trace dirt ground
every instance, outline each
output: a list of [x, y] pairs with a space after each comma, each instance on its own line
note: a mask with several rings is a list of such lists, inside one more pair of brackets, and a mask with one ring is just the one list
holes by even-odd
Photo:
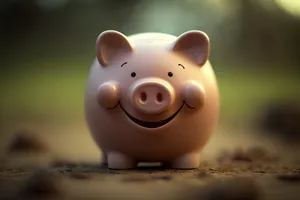
[[273, 200], [281, 199], [296, 200], [300, 199], [300, 163], [297, 157], [299, 151], [294, 150], [288, 151], [288, 147], [267, 139], [252, 137], [242, 128], [237, 128], [234, 132], [226, 127], [219, 128], [203, 151], [201, 159], [201, 165], [198, 169], [190, 170], [175, 170], [165, 169], [157, 163], [141, 163], [136, 170], [110, 170], [100, 164], [99, 150], [95, 145], [82, 122], [72, 122], [63, 125], [49, 121], [46, 123], [32, 124], [25, 122], [12, 126], [7, 123], [3, 124], [2, 131], [10, 134], [1, 134], [0, 191], [0, 199], [132, 199], [203, 199], [207, 200], [224, 199], [237, 200], [235, 199], [248, 200], [260, 199]]

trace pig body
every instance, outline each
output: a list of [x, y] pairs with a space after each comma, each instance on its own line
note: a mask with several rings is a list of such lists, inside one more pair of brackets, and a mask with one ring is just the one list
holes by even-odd
[[200, 158], [200, 152], [209, 139], [218, 120], [219, 110], [219, 99], [217, 83], [213, 69], [208, 59], [209, 55], [209, 40], [205, 33], [198, 31], [189, 31], [177, 37], [171, 35], [158, 33], [146, 33], [134, 35], [127, 37], [118, 31], [105, 31], [99, 35], [96, 45], [97, 57], [91, 67], [86, 88], [85, 105], [86, 119], [91, 133], [98, 146], [103, 150], [103, 161], [110, 169], [125, 169], [134, 168], [140, 162], [160, 162], [172, 168], [192, 169], [198, 167]]

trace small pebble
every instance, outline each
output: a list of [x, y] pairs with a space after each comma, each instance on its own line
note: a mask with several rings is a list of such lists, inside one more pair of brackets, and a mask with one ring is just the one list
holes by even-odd
[[7, 175], [15, 175], [22, 174], [26, 173], [26, 170], [24, 169], [17, 168], [13, 169], [9, 168], [2, 168], [4, 169], [0, 169], [0, 175], [4, 174]]
[[262, 173], [260, 174], [266, 173], [266, 170], [260, 169], [255, 169], [254, 172], [257, 173]]
[[18, 131], [17, 133], [16, 131], [14, 138], [13, 138], [11, 143], [8, 148], [8, 152], [34, 152], [38, 153], [47, 151], [48, 149], [47, 145], [44, 143], [36, 133], [28, 131]]
[[232, 156], [232, 161], [240, 161], [251, 162], [252, 160], [247, 154], [243, 148], [239, 147], [235, 149], [234, 150]]
[[247, 154], [249, 158], [253, 161], [257, 161], [274, 162], [278, 162], [280, 158], [279, 157], [279, 156], [270, 152], [265, 148], [260, 146], [254, 146], [247, 149]]
[[243, 177], [238, 177], [236, 178], [231, 178], [227, 180], [220, 181], [220, 180], [213, 183], [209, 186], [208, 187], [208, 191], [206, 194], [204, 199], [211, 200], [221, 200], [219, 199], [226, 200], [255, 200], [259, 199], [260, 194], [258, 188], [258, 187], [253, 180], [254, 179]]
[[91, 174], [87, 173], [77, 172], [72, 172], [71, 174], [70, 172], [70, 177], [77, 179], [84, 179], [82, 180], [87, 179], [88, 179], [92, 178]]
[[152, 178], [156, 180], [164, 180], [168, 181], [173, 179], [173, 176], [169, 174], [156, 174], [158, 175], [153, 175]]
[[289, 173], [287, 174], [282, 174], [277, 176], [277, 180], [278, 179], [282, 181], [291, 182], [300, 182], [300, 173]]
[[66, 172], [73, 172], [73, 169], [65, 169], [67, 170], [63, 170]]
[[270, 154], [265, 148], [258, 146], [255, 146], [248, 148], [246, 153], [247, 153], [248, 156], [253, 160], [264, 160], [269, 157], [269, 153]]
[[50, 173], [45, 170], [38, 170], [32, 174], [21, 189], [20, 191], [20, 195], [24, 196], [22, 195], [33, 197], [44, 197], [56, 195], [60, 193], [61, 191], [61, 186], [59, 181], [61, 181], [54, 174]]
[[236, 162], [234, 161], [243, 162], [253, 162], [262, 161], [273, 162], [277, 162], [279, 161], [279, 157], [275, 155], [272, 155], [267, 149], [260, 146], [254, 146], [247, 149], [240, 147], [234, 148], [231, 152], [227, 150], [223, 150], [217, 159], [217, 162], [222, 164], [225, 163]]

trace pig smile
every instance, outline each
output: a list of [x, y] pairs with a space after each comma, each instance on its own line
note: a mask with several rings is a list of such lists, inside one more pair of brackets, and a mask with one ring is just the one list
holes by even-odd
[[183, 103], [180, 107], [174, 114], [167, 118], [163, 120], [155, 122], [150, 122], [141, 120], [134, 117], [129, 114], [123, 107], [120, 102], [118, 103], [129, 119], [140, 126], [144, 127], [145, 128], [157, 128], [165, 125], [174, 119], [179, 113], [184, 106], [185, 104], [188, 108], [193, 109], [195, 108], [188, 106], [184, 101]]
[[171, 116], [163, 120], [155, 122], [150, 122], [141, 120], [136, 118], [132, 116], [123, 108], [121, 104], [120, 105], [122, 109], [125, 113], [129, 119], [130, 119], [135, 123], [143, 127], [148, 128], [157, 128], [162, 126], [168, 123], [177, 116], [177, 115], [183, 107], [184, 106], [184, 102], [179, 109]]

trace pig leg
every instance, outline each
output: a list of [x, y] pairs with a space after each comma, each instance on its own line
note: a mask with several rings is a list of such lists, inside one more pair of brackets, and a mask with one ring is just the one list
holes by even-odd
[[181, 156], [175, 159], [168, 163], [171, 168], [180, 169], [194, 169], [199, 167], [200, 161], [200, 156], [198, 152], [195, 153], [193, 152]]
[[107, 154], [108, 168], [111, 169], [131, 169], [136, 167], [137, 163], [134, 159], [126, 155], [116, 152], [111, 152]]

